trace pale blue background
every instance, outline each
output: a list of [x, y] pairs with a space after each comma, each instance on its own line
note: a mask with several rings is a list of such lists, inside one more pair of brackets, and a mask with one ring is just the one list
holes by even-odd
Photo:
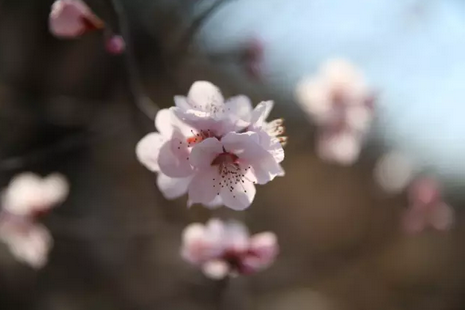
[[257, 33], [266, 43], [266, 85], [290, 98], [296, 83], [300, 77], [313, 73], [322, 61], [335, 56], [346, 57], [362, 68], [373, 86], [380, 91], [378, 135], [392, 147], [405, 152], [421, 165], [438, 172], [447, 181], [457, 182], [465, 178], [465, 124], [463, 118], [465, 110], [465, 3], [458, 0], [260, 0], [239, 0], [231, 2], [218, 11], [204, 27], [200, 36], [201, 46], [208, 51], [218, 51], [225, 50]]

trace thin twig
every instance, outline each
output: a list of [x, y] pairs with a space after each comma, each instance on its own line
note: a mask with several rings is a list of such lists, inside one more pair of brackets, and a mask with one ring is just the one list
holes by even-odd
[[230, 280], [229, 276], [228, 276], [223, 279], [219, 281], [218, 280], [218, 284], [216, 288], [217, 292], [216, 297], [216, 304], [215, 306], [216, 310], [225, 310], [225, 304], [227, 304], [226, 298], [228, 291]]
[[110, 0], [117, 17], [120, 31], [123, 38], [126, 44], [125, 55], [126, 71], [127, 69], [130, 90], [132, 97], [140, 111], [153, 121], [159, 109], [159, 108], [145, 93], [143, 89], [140, 77], [140, 73], [138, 69], [133, 47], [128, 20], [123, 6], [119, 0]]

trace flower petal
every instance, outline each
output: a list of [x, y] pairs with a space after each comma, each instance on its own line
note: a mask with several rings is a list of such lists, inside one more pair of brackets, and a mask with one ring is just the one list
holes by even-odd
[[258, 128], [262, 127], [262, 126], [268, 117], [274, 105], [274, 101], [263, 101], [256, 106], [252, 113], [252, 116], [250, 121], [253, 127]]
[[454, 210], [448, 205], [444, 203], [439, 203], [430, 214], [430, 220], [431, 224], [435, 229], [444, 231], [449, 230], [452, 226], [454, 222]]
[[231, 251], [240, 252], [246, 251], [249, 245], [249, 233], [247, 227], [241, 223], [237, 221], [230, 221], [226, 224], [225, 231], [225, 235], [224, 240], [226, 248]]
[[139, 161], [148, 169], [153, 172], [157, 172], [161, 169], [158, 164], [158, 159], [161, 147], [166, 143], [166, 140], [161, 134], [153, 132], [148, 134], [143, 138], [139, 141], [136, 147], [136, 155]]
[[403, 228], [406, 232], [411, 233], [417, 233], [422, 231], [425, 227], [427, 223], [426, 222], [427, 219], [425, 214], [422, 210], [415, 208], [410, 208], [403, 216], [402, 222]]
[[244, 182], [237, 182], [227, 186], [221, 188], [220, 195], [224, 205], [232, 209], [237, 211], [241, 211], [249, 207], [253, 201], [256, 193], [256, 189], [254, 184], [249, 181]]
[[172, 123], [173, 112], [169, 109], [161, 109], [157, 114], [155, 118], [155, 127], [161, 135], [167, 139], [171, 137], [173, 130], [173, 121]]
[[189, 163], [188, 154], [181, 154], [182, 156], [178, 156], [172, 151], [174, 142], [172, 140], [164, 143], [160, 150], [158, 159], [158, 163], [161, 171], [168, 176], [175, 178], [189, 177], [193, 173], [193, 169]]
[[264, 184], [270, 181], [275, 177], [284, 175], [284, 171], [274, 157], [259, 144], [259, 134], [252, 132], [240, 133], [242, 134], [234, 133], [228, 133], [222, 140], [225, 149], [229, 152], [234, 154], [239, 157], [239, 160], [245, 164], [252, 166], [256, 179], [258, 184]]
[[249, 121], [251, 117], [252, 111], [252, 105], [250, 100], [247, 96], [241, 95], [233, 97], [232, 97], [228, 99], [225, 103], [225, 111], [232, 114], [236, 116], [240, 119], [245, 121]]
[[250, 241], [249, 250], [257, 257], [258, 257], [260, 261], [261, 267], [267, 266], [273, 262], [275, 258], [279, 251], [279, 248], [276, 235], [271, 232], [264, 232], [251, 236]]
[[202, 169], [207, 169], [211, 167], [213, 161], [219, 154], [223, 153], [223, 149], [222, 144], [218, 139], [214, 138], [207, 138], [193, 147], [190, 156], [190, 163], [195, 167]]
[[210, 167], [197, 171], [194, 177], [188, 188], [189, 198], [192, 203], [198, 203], [207, 204], [214, 200], [215, 197], [219, 191], [218, 186], [218, 181], [220, 177], [217, 167]]
[[202, 269], [203, 273], [209, 278], [216, 280], [219, 280], [225, 278], [228, 274], [230, 270], [230, 268], [228, 264], [223, 260], [211, 260], [202, 265]]
[[174, 178], [167, 176], [163, 173], [159, 173], [157, 179], [157, 185], [159, 189], [162, 193], [165, 198], [170, 200], [175, 199], [187, 193], [187, 189], [192, 179], [192, 176], [187, 177], [183, 178]]
[[207, 81], [196, 81], [191, 87], [188, 94], [188, 98], [190, 102], [194, 105], [192, 108], [203, 111], [210, 112], [214, 112], [215, 107], [222, 109], [224, 104], [224, 99], [218, 87]]

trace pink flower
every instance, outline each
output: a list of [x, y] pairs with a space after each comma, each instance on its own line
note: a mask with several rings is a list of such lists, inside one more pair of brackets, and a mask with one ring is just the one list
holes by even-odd
[[126, 47], [126, 45], [124, 39], [119, 35], [112, 35], [112, 36], [106, 39], [105, 44], [106, 51], [114, 55], [118, 55], [123, 53]]
[[224, 223], [217, 219], [212, 219], [205, 225], [195, 223], [188, 226], [183, 233], [183, 240], [181, 252], [183, 258], [190, 263], [201, 268], [205, 275], [213, 279], [221, 279], [229, 275], [235, 275], [239, 274], [244, 275], [255, 273], [268, 267], [274, 262], [279, 250], [275, 234], [270, 232], [266, 232], [250, 236], [246, 227], [240, 223], [236, 222], [232, 222]]
[[49, 29], [54, 36], [62, 38], [76, 38], [90, 31], [104, 28], [104, 22], [92, 12], [90, 8], [81, 0], [56, 0], [52, 6], [49, 18]]
[[35, 268], [40, 268], [46, 265], [48, 253], [52, 246], [53, 241], [47, 228], [37, 222], [38, 216], [48, 212], [51, 208], [64, 201], [69, 191], [69, 187], [64, 177], [56, 174], [47, 177], [43, 179], [31, 173], [25, 173], [13, 179], [7, 189], [2, 192], [0, 219], [0, 239], [9, 246], [12, 253], [18, 260], [26, 263]]
[[403, 224], [405, 231], [413, 233], [420, 232], [428, 227], [443, 231], [451, 228], [454, 222], [454, 210], [442, 200], [439, 186], [434, 179], [423, 177], [413, 182], [409, 189], [409, 195], [410, 209], [404, 214]]
[[357, 159], [362, 145], [370, 127], [373, 117], [373, 96], [366, 83], [362, 74], [351, 64], [345, 60], [335, 59], [324, 64], [317, 76], [301, 81], [297, 87], [296, 92], [297, 101], [303, 110], [315, 123], [318, 128], [317, 142], [320, 156], [324, 159], [346, 165], [351, 164]]
[[194, 177], [188, 189], [190, 200], [194, 203], [207, 203], [213, 200], [216, 196], [220, 196], [224, 205], [235, 210], [244, 210], [250, 206], [255, 196], [255, 184], [265, 184], [278, 176], [284, 176], [284, 171], [273, 155], [260, 145], [260, 136], [256, 133], [250, 131], [243, 133], [229, 133], [220, 140], [216, 138], [208, 138], [193, 147], [192, 152], [189, 158], [190, 162], [195, 169]]
[[266, 119], [272, 107], [273, 102], [263, 102], [253, 111], [248, 97], [237, 96], [225, 102], [217, 87], [208, 82], [195, 82], [191, 88], [187, 97], [175, 96], [176, 107], [158, 112], [156, 126], [159, 132], [149, 134], [139, 142], [136, 151], [139, 160], [150, 170], [159, 173], [158, 184], [166, 198], [172, 199], [178, 197], [187, 191], [189, 195], [188, 205], [199, 203], [212, 208], [222, 204], [237, 210], [242, 210], [248, 207], [254, 199], [255, 193], [254, 182], [265, 184], [276, 176], [283, 176], [284, 172], [279, 164], [284, 158], [284, 151], [281, 144], [285, 138], [279, 136], [283, 131], [282, 120], [276, 120], [267, 124]]
[[253, 38], [247, 42], [244, 51], [242, 58], [245, 70], [249, 76], [255, 79], [259, 79], [262, 74], [262, 70], [264, 54], [264, 45], [262, 41], [257, 38]]

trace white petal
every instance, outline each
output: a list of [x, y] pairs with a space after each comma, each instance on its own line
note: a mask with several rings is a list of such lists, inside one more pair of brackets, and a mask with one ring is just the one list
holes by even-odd
[[366, 134], [369, 128], [373, 118], [373, 114], [371, 110], [367, 107], [359, 105], [355, 106], [347, 108], [346, 121], [348, 126], [352, 129], [362, 134]]
[[158, 163], [161, 171], [168, 176], [176, 178], [188, 177], [193, 174], [193, 169], [189, 163], [188, 154], [175, 154], [172, 150], [176, 144], [180, 143], [176, 143], [172, 140], [171, 140], [164, 143], [160, 150], [158, 159]]
[[[43, 181], [43, 186], [45, 204], [38, 207], [44, 207], [44, 205], [48, 206], [47, 208], [63, 202], [68, 195], [69, 191], [69, 185], [66, 179], [63, 175], [57, 173], [47, 176]], [[35, 211], [41, 211], [40, 209]]]
[[224, 205], [224, 204], [222, 200], [220, 195], [217, 195], [211, 202], [204, 204], [207, 208], [214, 209], [216, 209]]
[[233, 97], [232, 97], [227, 100], [225, 104], [225, 111], [232, 114], [236, 116], [240, 119], [245, 121], [249, 121], [251, 119], [252, 109], [252, 105], [250, 100], [247, 96], [241, 95]]
[[187, 193], [187, 189], [193, 177], [191, 176], [184, 178], [172, 178], [162, 173], [159, 173], [157, 179], [157, 185], [163, 195], [167, 199], [175, 199]]
[[267, 266], [271, 264], [274, 260], [279, 251], [279, 248], [276, 235], [271, 232], [264, 232], [255, 235], [251, 237], [250, 241], [249, 250], [259, 259], [260, 267], [262, 268]]
[[263, 101], [256, 106], [252, 113], [251, 121], [250, 121], [253, 126], [253, 127], [260, 128], [268, 117], [274, 105], [274, 101]]
[[173, 130], [172, 117], [174, 116], [172, 111], [169, 109], [161, 109], [157, 114], [155, 118], [155, 126], [158, 131], [161, 135], [167, 139], [171, 137]]
[[219, 280], [225, 278], [228, 274], [230, 270], [229, 266], [225, 261], [221, 260], [213, 260], [205, 263], [202, 267], [203, 273], [208, 277], [215, 280]]
[[249, 233], [247, 227], [241, 223], [237, 221], [230, 221], [226, 224], [225, 231], [226, 235], [225, 236], [225, 243], [228, 250], [236, 251], [239, 252], [246, 251], [249, 245]]
[[221, 188], [220, 195], [224, 205], [234, 210], [239, 211], [243, 210], [249, 207], [253, 201], [256, 193], [255, 185], [252, 182], [246, 181], [244, 182], [238, 182]]
[[223, 148], [222, 144], [218, 139], [214, 138], [208, 138], [193, 147], [190, 156], [190, 163], [195, 167], [202, 169], [207, 169], [211, 167], [212, 163], [217, 156], [223, 152]]
[[317, 147], [319, 156], [323, 159], [329, 161], [335, 162], [341, 165], [349, 166], [356, 162], [359, 156], [361, 149], [361, 142], [359, 138], [355, 135], [350, 133], [340, 133], [327, 136], [322, 136], [318, 139], [318, 143]]
[[188, 188], [189, 198], [193, 203], [198, 203], [207, 204], [211, 202], [215, 197], [219, 191], [218, 181], [220, 177], [217, 167], [211, 167], [197, 171]]
[[411, 162], [404, 156], [398, 152], [392, 151], [382, 156], [376, 163], [374, 170], [374, 178], [381, 187], [384, 190], [389, 193], [397, 193], [406, 188], [413, 178], [414, 174], [414, 168]]
[[431, 213], [430, 216], [430, 221], [432, 226], [438, 230], [449, 230], [452, 226], [454, 222], [454, 210], [448, 205], [444, 203], [439, 203], [434, 209]]
[[189, 103], [187, 97], [178, 95], [174, 97], [174, 101], [177, 108], [178, 107], [183, 110], [188, 110], [193, 108]]
[[27, 227], [22, 227], [15, 231], [11, 231], [6, 234], [2, 230], [2, 240], [7, 243], [13, 255], [20, 261], [28, 264], [32, 267], [37, 269], [41, 268], [46, 264], [48, 257], [48, 253], [54, 243], [48, 231], [44, 226], [31, 223], [31, 226]]
[[211, 107], [223, 107], [224, 103], [224, 99], [218, 87], [207, 81], [196, 81], [191, 87], [188, 94], [188, 98], [194, 105], [194, 109], [211, 112]]
[[156, 172], [160, 170], [158, 163], [158, 159], [160, 151], [162, 145], [166, 143], [166, 139], [162, 135], [158, 133], [150, 133], [143, 138], [139, 141], [136, 147], [136, 154], [138, 159], [145, 167], [151, 171]]

